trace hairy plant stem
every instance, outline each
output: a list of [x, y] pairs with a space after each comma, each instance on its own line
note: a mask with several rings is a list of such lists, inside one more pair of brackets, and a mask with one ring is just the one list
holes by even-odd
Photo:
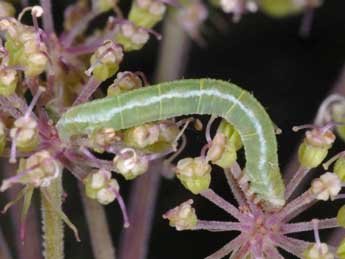
[[112, 243], [111, 235], [109, 231], [108, 225], [105, 212], [104, 207], [97, 202], [86, 197], [84, 193], [84, 186], [81, 184], [79, 184], [80, 192], [81, 193], [84, 210], [86, 216], [91, 242], [93, 253], [95, 259], [115, 259], [115, 250]]
[[[64, 259], [64, 244], [63, 242], [64, 238], [63, 225], [62, 221], [60, 217], [56, 212], [51, 203], [53, 203], [55, 207], [61, 208], [62, 202], [62, 178], [60, 175], [56, 180], [52, 182], [50, 186], [45, 188], [41, 190], [41, 202], [43, 237], [44, 255], [45, 259]], [[49, 195], [50, 200], [48, 200], [45, 193]]]
[[[154, 213], [154, 206], [158, 192], [160, 183], [160, 173], [159, 171], [162, 166], [152, 166], [148, 173], [136, 180], [133, 186], [130, 194], [129, 215], [131, 226], [122, 233], [120, 247], [119, 259], [144, 259], [147, 255], [147, 248], [149, 244], [149, 238], [151, 230], [151, 224]], [[169, 13], [164, 22], [163, 29], [163, 38], [159, 53], [159, 58], [157, 64], [155, 76], [155, 82], [161, 82], [176, 79], [180, 77], [184, 70], [187, 59], [190, 41], [187, 34], [175, 22], [174, 13]]]

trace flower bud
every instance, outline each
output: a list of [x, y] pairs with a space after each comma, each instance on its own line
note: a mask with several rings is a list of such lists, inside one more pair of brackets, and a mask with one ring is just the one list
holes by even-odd
[[119, 139], [114, 129], [110, 128], [99, 128], [101, 129], [97, 129], [91, 134], [90, 139], [91, 149], [92, 147], [94, 151], [101, 153], [103, 153], [107, 147], [111, 146], [113, 144]]
[[337, 214], [337, 220], [338, 224], [344, 228], [345, 228], [345, 205], [343, 205], [339, 210]]
[[204, 190], [208, 189], [211, 181], [211, 177], [210, 173], [211, 171], [211, 167], [208, 163], [205, 158], [201, 157], [194, 158], [185, 158], [181, 160], [177, 163], [176, 169], [176, 173], [177, 177], [181, 182], [184, 187], [189, 190], [194, 194], [198, 194]]
[[169, 224], [171, 227], [175, 227], [177, 231], [186, 230], [191, 230], [195, 228], [197, 224], [197, 218], [195, 210], [191, 205], [193, 204], [193, 200], [191, 199], [174, 208], [170, 210], [163, 215], [163, 218], [169, 220]]
[[6, 97], [11, 95], [15, 92], [18, 81], [18, 75], [16, 70], [8, 68], [2, 68], [4, 69], [0, 69], [0, 96], [4, 96]]
[[334, 167], [333, 172], [338, 175], [338, 176], [343, 184], [345, 181], [345, 157], [343, 156], [342, 156], [338, 158], [334, 165]]
[[142, 28], [135, 27], [132, 23], [125, 23], [120, 25], [120, 29], [117, 34], [116, 37], [116, 42], [122, 45], [125, 51], [127, 51], [127, 52], [141, 49], [149, 39], [149, 35], [147, 31]]
[[13, 5], [7, 2], [3, 1], [1, 1], [0, 4], [0, 17], [13, 17], [15, 14], [15, 9]]
[[38, 126], [36, 120], [35, 121], [32, 117], [28, 117], [24, 116], [16, 120], [13, 127], [10, 131], [10, 136], [14, 141], [15, 139], [16, 146], [20, 151], [27, 152], [31, 151], [36, 148], [39, 142]]
[[144, 157], [137, 154], [134, 149], [125, 149], [120, 152], [120, 154], [115, 157], [113, 161], [115, 169], [116, 172], [120, 174], [127, 180], [131, 180], [135, 178], [140, 175], [144, 174], [148, 169], [148, 160]]
[[341, 189], [341, 182], [339, 178], [336, 174], [330, 172], [324, 173], [326, 174], [321, 175], [321, 177], [314, 180], [313, 181], [311, 186], [311, 190], [314, 195], [316, 195], [316, 199], [326, 201], [330, 199], [333, 200], [339, 193]]
[[87, 176], [83, 181], [85, 185], [85, 191], [88, 198], [95, 199], [101, 204], [106, 205], [112, 202], [117, 198], [116, 194], [119, 190], [119, 186], [116, 180], [111, 178], [111, 172], [103, 169], [99, 169], [94, 171]]
[[113, 76], [119, 69], [119, 65], [122, 61], [123, 57], [123, 52], [121, 47], [117, 46], [111, 41], [106, 41], [102, 46], [98, 48], [94, 55], [91, 56], [91, 69], [93, 74], [99, 81], [103, 81]]
[[211, 162], [225, 169], [226, 168], [230, 168], [232, 164], [236, 161], [237, 157], [237, 154], [233, 145], [229, 143], [228, 139], [221, 133], [217, 133], [213, 140], [212, 141], [211, 145], [207, 153], [207, 159], [213, 161]]
[[139, 27], [150, 28], [154, 27], [159, 21], [161, 21], [166, 10], [166, 8], [165, 4], [159, 1], [155, 0], [134, 0], [129, 15], [129, 20]]
[[225, 120], [222, 120], [217, 130], [217, 134], [219, 132], [223, 134], [227, 137], [229, 142], [235, 149], [237, 151], [241, 148], [243, 147], [243, 142], [242, 144], [241, 138], [237, 130], [229, 123]]
[[341, 259], [345, 259], [345, 239], [343, 239], [337, 249], [337, 256]]
[[6, 127], [4, 123], [0, 120], [0, 154], [2, 153], [5, 147], [6, 143]]
[[107, 91], [107, 95], [110, 96], [114, 96], [135, 89], [142, 87], [142, 82], [139, 76], [134, 73], [128, 72], [118, 72], [117, 77], [114, 81], [112, 85], [108, 87]]
[[329, 149], [332, 145], [335, 139], [335, 135], [330, 131], [323, 132], [322, 129], [315, 129], [306, 132], [306, 136], [304, 142], [300, 146], [298, 151], [299, 161], [304, 168], [309, 169], [314, 168], [320, 165], [327, 155]]
[[303, 254], [305, 259], [334, 259], [334, 255], [330, 252], [327, 244], [325, 243], [321, 243], [319, 244], [315, 243], [306, 249]]
[[152, 123], [148, 123], [132, 128], [131, 128], [125, 131], [124, 136], [124, 141], [126, 145], [136, 148], [142, 149], [147, 147], [155, 143], [159, 140], [159, 133], [160, 133], [158, 125]]

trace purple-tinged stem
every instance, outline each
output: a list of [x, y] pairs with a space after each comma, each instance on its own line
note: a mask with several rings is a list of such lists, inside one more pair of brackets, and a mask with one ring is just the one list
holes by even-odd
[[79, 45], [74, 47], [65, 48], [67, 49], [64, 50], [70, 54], [77, 55], [81, 55], [93, 53], [101, 46], [103, 45], [101, 44], [91, 44], [87, 45], [81, 44], [83, 45]]
[[62, 36], [61, 41], [62, 45], [67, 48], [71, 46], [78, 35], [79, 35], [85, 31], [88, 26], [88, 25], [95, 17], [99, 15], [99, 13], [94, 11], [90, 11], [87, 15], [82, 18], [68, 33]]
[[229, 254], [233, 251], [239, 249], [240, 245], [245, 241], [246, 237], [244, 234], [242, 234], [237, 237], [229, 242], [224, 246], [220, 249], [214, 253], [205, 258], [206, 259], [221, 259]]
[[309, 169], [305, 169], [301, 167], [299, 167], [299, 168], [294, 175], [292, 179], [288, 182], [285, 193], [285, 199], [288, 200], [294, 193], [298, 187], [299, 185], [308, 173], [310, 171]]
[[[307, 222], [303, 222], [286, 224], [282, 226], [282, 233], [286, 234], [291, 233], [295, 233], [309, 231], [313, 230], [314, 226], [314, 223], [311, 221]], [[339, 225], [336, 218], [331, 218], [327, 219], [323, 219], [319, 220], [318, 225], [318, 229], [324, 229], [335, 228], [339, 227]]]
[[152, 220], [154, 213], [155, 202], [158, 192], [160, 176], [159, 171], [161, 167], [161, 161], [153, 161], [150, 165], [149, 171], [134, 182], [129, 203], [129, 220], [131, 223], [131, 227], [123, 230], [123, 231], [119, 248], [119, 259], [141, 259], [146, 258], [148, 243], [152, 225]]
[[94, 78], [95, 77], [90, 77], [90, 78], [86, 84], [83, 87], [79, 95], [75, 101], [74, 101], [73, 105], [76, 105], [81, 104], [87, 101], [97, 89], [101, 83], [101, 82]]
[[84, 186], [81, 184], [79, 184], [79, 188], [81, 192], [82, 200], [86, 217], [88, 224], [89, 231], [90, 237], [93, 253], [95, 259], [108, 259], [110, 258], [115, 259], [115, 250], [112, 243], [111, 235], [109, 231], [109, 226], [106, 217], [105, 211], [102, 205], [97, 202], [86, 197], [84, 193]]
[[196, 227], [192, 230], [202, 230], [215, 231], [213, 232], [220, 231], [242, 231], [241, 224], [242, 223], [234, 222], [214, 221], [198, 220]]
[[[16, 204], [12, 206], [9, 210], [12, 226], [13, 231], [12, 232], [14, 237], [16, 250], [18, 259], [42, 259], [41, 250], [41, 243], [39, 231], [39, 225], [37, 212], [36, 208], [35, 203], [32, 203], [27, 216], [27, 220], [31, 223], [26, 225], [26, 231], [31, 234], [26, 236], [24, 242], [24, 246], [20, 241], [20, 226], [21, 204]], [[11, 165], [4, 161], [2, 168], [4, 173], [4, 177], [8, 178], [13, 176], [15, 172], [15, 166]], [[20, 186], [14, 186], [8, 190], [7, 190], [6, 194], [9, 201], [15, 199], [16, 195], [20, 190]]]
[[231, 256], [232, 259], [241, 259], [246, 258], [246, 255], [248, 255], [250, 251], [251, 245], [249, 239], [247, 242], [243, 243], [243, 245], [238, 250], [234, 252]]
[[307, 8], [305, 11], [299, 31], [299, 35], [304, 38], [306, 38], [309, 36], [313, 22], [314, 18], [314, 12], [315, 12], [314, 8]]
[[1, 225], [0, 228], [0, 258], [3, 259], [11, 259], [13, 258], [11, 254], [6, 240], [5, 239], [3, 232], [1, 228]]
[[51, 0], [40, 0], [41, 5], [44, 11], [43, 16], [43, 27], [45, 32], [49, 35], [55, 32], [54, 27], [53, 15], [52, 10]]
[[246, 199], [242, 191], [238, 185], [236, 180], [236, 175], [241, 175], [242, 173], [242, 171], [237, 162], [236, 162], [231, 166], [230, 170], [228, 169], [224, 170], [224, 173], [226, 177], [228, 185], [229, 185], [231, 190], [234, 195], [235, 198], [238, 203], [239, 206], [245, 206], [246, 204]]
[[240, 221], [243, 221], [247, 219], [242, 215], [238, 209], [227, 201], [225, 200], [214, 192], [213, 190], [210, 189], [203, 191], [199, 194], [210, 201], [231, 215], [235, 218]]
[[283, 219], [289, 216], [297, 210], [307, 205], [313, 201], [315, 200], [315, 195], [312, 194], [310, 190], [308, 190], [300, 196], [292, 201], [283, 208], [278, 214], [278, 218]]
[[275, 236], [271, 236], [271, 240], [279, 247], [292, 254], [300, 258], [303, 253], [307, 248], [307, 247], [311, 245], [312, 243], [297, 239], [280, 235], [273, 235]]
[[276, 259], [284, 259], [284, 258], [274, 246], [273, 246], [270, 245], [266, 247], [265, 253], [267, 257], [267, 258]]

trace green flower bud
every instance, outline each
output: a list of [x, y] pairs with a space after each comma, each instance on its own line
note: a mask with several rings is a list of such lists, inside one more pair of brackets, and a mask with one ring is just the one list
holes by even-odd
[[6, 127], [2, 121], [0, 119], [0, 154], [2, 153], [5, 147], [6, 143]]
[[127, 180], [131, 180], [147, 172], [148, 168], [148, 160], [144, 157], [137, 154], [134, 149], [130, 149], [128, 148], [123, 150], [122, 150], [119, 155], [116, 156], [113, 161], [115, 169], [116, 172], [120, 174]]
[[325, 243], [319, 243], [321, 244], [316, 244], [312, 245], [305, 250], [303, 254], [304, 257], [302, 258], [309, 259], [334, 259], [334, 255], [330, 252], [327, 244]]
[[185, 158], [181, 160], [177, 163], [176, 169], [176, 173], [177, 177], [181, 182], [184, 187], [189, 190], [194, 194], [198, 194], [204, 190], [208, 189], [211, 181], [211, 177], [210, 173], [211, 171], [211, 167], [208, 163], [205, 158], [198, 157], [196, 158]]
[[334, 134], [330, 131], [323, 132], [319, 129], [314, 129], [311, 131], [307, 131], [306, 136], [304, 142], [300, 146], [298, 151], [299, 161], [302, 166], [307, 169], [315, 168], [320, 165], [327, 155], [329, 149], [332, 145], [335, 139]]
[[293, 0], [260, 0], [259, 2], [260, 8], [263, 12], [270, 16], [278, 18], [297, 14], [301, 12], [302, 12], [304, 6]]
[[95, 78], [96, 78], [100, 81], [104, 81], [109, 78], [113, 76], [119, 69], [119, 65], [122, 61], [123, 57], [123, 52], [121, 47], [117, 46], [111, 41], [106, 41], [102, 46], [98, 48], [94, 55], [91, 56], [91, 69], [86, 73], [92, 72]]
[[323, 174], [320, 178], [314, 179], [311, 186], [311, 191], [316, 197], [316, 199], [326, 201], [330, 199], [332, 200], [338, 195], [341, 190], [341, 182], [339, 178], [336, 174], [329, 172]]
[[108, 87], [107, 91], [107, 95], [109, 96], [113, 96], [136, 89], [142, 87], [142, 82], [139, 76], [134, 73], [128, 72], [118, 72], [117, 77], [114, 81], [112, 85]]
[[343, 183], [345, 182], [345, 157], [342, 156], [338, 158], [334, 165], [334, 167], [333, 172], [338, 175], [338, 176]]
[[44, 72], [46, 68], [48, 63], [48, 59], [46, 55], [42, 52], [36, 52], [26, 56], [26, 60], [25, 65], [26, 68], [24, 72], [27, 77], [34, 77], [39, 75], [43, 72]]
[[197, 216], [195, 210], [191, 205], [193, 204], [193, 200], [191, 199], [174, 208], [170, 210], [163, 215], [163, 218], [169, 220], [169, 224], [171, 227], [175, 227], [177, 231], [186, 230], [191, 230], [195, 228], [197, 224]]
[[158, 142], [160, 130], [158, 125], [151, 123], [147, 123], [124, 131], [124, 143], [129, 146], [141, 149], [145, 148], [157, 142]]
[[343, 205], [339, 210], [337, 214], [337, 220], [338, 224], [344, 228], [345, 228], [345, 205]]
[[343, 239], [337, 249], [337, 254], [340, 259], [345, 259], [345, 239]]
[[125, 23], [120, 25], [120, 29], [118, 32], [116, 36], [116, 43], [121, 44], [126, 52], [137, 50], [141, 49], [149, 39], [149, 35], [147, 31], [142, 28], [135, 27], [132, 23]]
[[149, 28], [151, 28], [156, 25], [159, 21], [161, 21], [166, 10], [166, 7], [164, 3], [154, 0], [135, 0], [132, 5], [129, 15], [129, 20], [135, 24], [140, 27]]
[[38, 126], [36, 120], [30, 117], [23, 116], [18, 119], [14, 122], [14, 126], [10, 131], [10, 136], [13, 140], [15, 139], [16, 146], [18, 150], [25, 152], [28, 152], [33, 150], [38, 146], [39, 142]]
[[211, 162], [225, 169], [226, 168], [230, 168], [232, 164], [236, 161], [237, 157], [237, 154], [235, 149], [232, 144], [230, 144], [227, 138], [221, 133], [217, 133], [212, 142], [207, 154], [207, 159], [213, 161]]
[[15, 92], [18, 81], [18, 75], [15, 69], [4, 68], [0, 70], [0, 96], [4, 96], [6, 97], [11, 95]]
[[243, 147], [243, 142], [242, 144], [241, 138], [237, 130], [230, 124], [225, 120], [222, 120], [217, 130], [217, 132], [219, 132], [223, 134], [227, 137], [229, 142], [235, 149], [237, 151]]
[[100, 204], [106, 205], [112, 202], [117, 198], [116, 194], [119, 190], [119, 186], [117, 181], [111, 178], [111, 172], [103, 169], [99, 169], [94, 171], [87, 176], [83, 181], [85, 186], [85, 190], [86, 196], [92, 199], [96, 199]]
[[16, 11], [15, 10], [14, 6], [11, 4], [7, 2], [1, 1], [0, 4], [0, 17], [12, 17], [14, 16]]
[[100, 128], [102, 129], [97, 129], [91, 134], [90, 139], [90, 147], [95, 151], [101, 153], [103, 153], [107, 147], [111, 146], [113, 144], [119, 139], [114, 129], [110, 128]]

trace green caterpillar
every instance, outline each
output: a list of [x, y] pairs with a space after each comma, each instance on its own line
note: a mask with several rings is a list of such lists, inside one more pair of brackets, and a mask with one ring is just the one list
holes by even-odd
[[112, 97], [97, 100], [73, 107], [64, 114], [57, 123], [57, 128], [61, 141], [68, 142], [71, 136], [78, 136], [88, 134], [99, 128], [110, 127], [119, 130], [139, 125], [148, 122], [160, 120], [183, 115], [196, 114], [208, 114], [222, 117], [234, 126], [240, 134], [244, 146], [246, 159], [245, 173], [249, 177], [252, 191], [262, 199], [275, 206], [281, 206], [285, 203], [284, 196], [284, 186], [278, 164], [276, 139], [273, 124], [263, 107], [251, 94], [233, 84], [219, 80], [205, 79], [198, 80], [179, 80], [142, 88]]

